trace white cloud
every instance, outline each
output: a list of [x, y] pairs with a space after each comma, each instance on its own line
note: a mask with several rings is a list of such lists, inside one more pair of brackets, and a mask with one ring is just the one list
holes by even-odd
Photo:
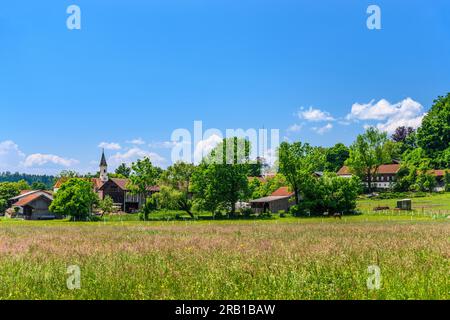
[[369, 120], [384, 121], [376, 124], [376, 127], [381, 130], [390, 133], [394, 132], [397, 127], [402, 126], [410, 126], [414, 128], [420, 127], [423, 117], [427, 114], [423, 112], [423, 106], [419, 103], [410, 98], [407, 98], [397, 103], [392, 104], [384, 98], [374, 104], [374, 100], [366, 104], [362, 104], [356, 103], [352, 105], [351, 113], [346, 116], [347, 120]]
[[312, 129], [317, 133], [321, 135], [329, 131], [333, 128], [333, 125], [330, 123], [328, 123], [328, 124], [322, 127], [313, 127]]
[[161, 142], [153, 142], [148, 144], [148, 145], [150, 148], [163, 149], [170, 149], [174, 147], [180, 143], [178, 143], [174, 141], [163, 141]]
[[294, 132], [298, 132], [302, 129], [303, 125], [294, 124], [290, 126], [289, 126], [287, 130], [287, 132], [294, 133]]
[[23, 166], [27, 168], [33, 168], [31, 167], [42, 166], [48, 164], [53, 164], [65, 167], [70, 167], [79, 163], [79, 161], [74, 159], [69, 159], [61, 157], [56, 155], [49, 154], [45, 154], [35, 153], [37, 154], [32, 154], [26, 157], [25, 161], [23, 162]]
[[145, 143], [145, 142], [142, 138], [139, 138], [135, 139], [128, 141], [125, 142], [136, 145], [144, 145]]
[[103, 148], [107, 150], [120, 150], [121, 148], [120, 144], [112, 142], [111, 143], [105, 142], [103, 142], [98, 145], [99, 148]]
[[113, 165], [119, 165], [123, 163], [129, 164], [138, 160], [138, 159], [142, 159], [146, 157], [150, 158], [150, 159], [154, 165], [161, 166], [165, 165], [166, 159], [156, 153], [147, 151], [137, 147], [134, 147], [122, 153], [119, 152], [109, 158], [108, 162], [109, 162]]
[[335, 119], [328, 112], [313, 108], [314, 107], [310, 107], [306, 111], [303, 107], [298, 111], [297, 116], [301, 119], [302, 119], [313, 122], [328, 121], [334, 121]]
[[223, 140], [219, 135], [213, 134], [206, 139], [199, 141], [195, 147], [194, 155], [194, 159], [195, 163], [199, 163], [203, 158], [203, 157], [208, 155], [217, 145], [223, 141]]
[[11, 140], [8, 140], [0, 142], [0, 171], [5, 170], [11, 170], [16, 168], [21, 161], [25, 158], [25, 154], [18, 148], [20, 147]]

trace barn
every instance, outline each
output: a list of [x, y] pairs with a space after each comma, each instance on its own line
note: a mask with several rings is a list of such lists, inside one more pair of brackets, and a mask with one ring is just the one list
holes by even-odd
[[24, 192], [20, 195], [9, 200], [11, 206], [18, 209], [17, 213], [19, 217], [22, 217], [27, 220], [39, 220], [52, 219], [56, 218], [54, 214], [49, 211], [49, 207], [53, 200], [53, 195], [48, 191], [36, 190], [32, 191]]
[[281, 187], [269, 196], [257, 199], [250, 201], [251, 207], [254, 213], [265, 213], [269, 212], [272, 213], [276, 213], [282, 210], [287, 212], [291, 206], [295, 204], [294, 193], [289, 191], [287, 187]]

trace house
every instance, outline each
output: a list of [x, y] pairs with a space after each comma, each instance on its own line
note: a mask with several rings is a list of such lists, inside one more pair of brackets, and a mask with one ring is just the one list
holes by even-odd
[[[396, 175], [400, 169], [400, 164], [395, 163], [393, 164], [385, 164], [380, 166], [377, 171], [372, 178], [372, 187], [379, 189], [390, 189], [394, 184], [396, 179]], [[337, 173], [337, 175], [343, 177], [347, 178], [351, 178], [352, 174], [349, 167], [343, 166]], [[367, 181], [364, 181], [367, 187]]]
[[[373, 176], [372, 179], [372, 184], [374, 188], [381, 189], [388, 189], [392, 188], [396, 180], [396, 176], [400, 169], [401, 165], [398, 163], [389, 164], [381, 165]], [[436, 177], [437, 185], [434, 190], [436, 192], [445, 190], [445, 178], [444, 180], [446, 170], [429, 170], [428, 173]], [[352, 174], [348, 166], [343, 166], [337, 173], [337, 175], [343, 177], [347, 178], [351, 178]], [[366, 185], [367, 187], [367, 181], [364, 181]]]
[[[159, 191], [159, 187], [157, 186], [149, 187], [146, 194], [135, 194], [130, 192], [128, 188], [129, 179], [110, 178], [108, 176], [108, 166], [105, 155], [103, 151], [100, 163], [100, 173], [99, 178], [92, 178], [88, 180], [92, 182], [94, 192], [98, 195], [101, 200], [108, 196], [112, 199], [115, 205], [121, 208], [122, 211], [129, 213], [139, 210], [145, 202], [146, 198]], [[57, 181], [54, 187], [55, 194], [67, 179], [62, 178]]]
[[429, 170], [428, 173], [436, 177], [436, 186], [434, 189], [435, 192], [440, 192], [445, 191], [445, 176], [446, 172], [450, 172], [450, 170], [444, 170], [440, 169], [442, 170]]
[[289, 191], [287, 187], [281, 187], [269, 196], [257, 199], [250, 201], [251, 209], [256, 213], [264, 213], [268, 212], [275, 213], [279, 212], [281, 210], [288, 211], [291, 206], [295, 204], [294, 193]]
[[32, 220], [53, 219], [57, 217], [49, 211], [49, 207], [53, 200], [53, 194], [49, 191], [35, 190], [33, 191], [24, 191], [18, 196], [9, 199], [9, 205], [13, 208], [18, 208], [17, 215], [27, 220]]

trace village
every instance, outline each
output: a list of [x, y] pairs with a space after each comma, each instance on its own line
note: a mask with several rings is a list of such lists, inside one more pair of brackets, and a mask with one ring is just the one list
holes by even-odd
[[[108, 166], [104, 150], [103, 150], [99, 165], [98, 177], [85, 178], [61, 177], [55, 183], [52, 190], [20, 190], [20, 194], [8, 199], [8, 205], [9, 209], [5, 210], [6, 216], [29, 220], [44, 220], [68, 217], [71, 212], [56, 214], [50, 209], [54, 199], [61, 187], [70, 179], [80, 179], [91, 184], [92, 192], [101, 203], [107, 199], [110, 203], [110, 208], [106, 209], [107, 213], [127, 214], [140, 212], [146, 207], [148, 199], [152, 199], [155, 194], [157, 199], [162, 187], [156, 183], [154, 185], [145, 184], [137, 191], [133, 190], [132, 181], [125, 177], [110, 177]], [[261, 197], [256, 197], [254, 192], [234, 201], [234, 210], [238, 210], [242, 213], [261, 215], [280, 213], [284, 214], [289, 213], [292, 208], [299, 205], [294, 191], [285, 177], [275, 172], [263, 172], [258, 167], [259, 176], [246, 175], [247, 183], [252, 186], [264, 186], [276, 181], [275, 185]], [[371, 190], [377, 192], [385, 192], [391, 190], [395, 187], [401, 167], [401, 161], [395, 161], [389, 164], [380, 164], [361, 185], [355, 187], [368, 190], [369, 184], [367, 179], [371, 179]], [[444, 170], [428, 169], [425, 174], [433, 179], [429, 192], [444, 192], [448, 186], [448, 177], [450, 170]], [[184, 207], [188, 213], [191, 205], [187, 208], [187, 202], [192, 201], [194, 195], [190, 183], [191, 178], [189, 175], [185, 181], [175, 181], [185, 192], [186, 201]], [[355, 176], [354, 172], [349, 166], [343, 165], [335, 174], [336, 178], [340, 178], [351, 182]], [[323, 207], [322, 215], [331, 215], [340, 217], [345, 214], [352, 214], [355, 206], [330, 212], [329, 208]], [[101, 215], [105, 214], [99, 206], [94, 207], [94, 201], [88, 215]], [[309, 175], [317, 180], [324, 178], [324, 171], [314, 171]], [[410, 204], [405, 206], [400, 203], [396, 209], [411, 210], [411, 199], [402, 199]], [[185, 168], [191, 166], [181, 163], [175, 164]], [[175, 209], [178, 207], [168, 205], [168, 209]], [[302, 202], [302, 196], [298, 196], [298, 201]], [[166, 200], [161, 200], [163, 207]], [[352, 196], [356, 199], [357, 192]], [[157, 183], [159, 179], [152, 179]], [[195, 170], [192, 164], [190, 169]], [[155, 210], [159, 204], [155, 204]], [[264, 165], [259, 163], [260, 168]], [[179, 209], [183, 209], [182, 205]]]

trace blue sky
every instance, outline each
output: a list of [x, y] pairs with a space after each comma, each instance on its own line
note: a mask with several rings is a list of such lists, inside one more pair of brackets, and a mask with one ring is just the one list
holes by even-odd
[[[450, 2], [445, 0], [423, 1], [354, 1], [212, 0], [205, 1], [185, 0], [127, 0], [18, 1], [0, 4], [0, 170], [55, 173], [67, 167], [86, 172], [95, 170], [100, 156], [99, 145], [104, 142], [111, 162], [132, 161], [143, 155], [149, 155], [162, 167], [170, 163], [169, 141], [172, 131], [178, 128], [193, 130], [193, 121], [202, 120], [204, 128], [277, 128], [283, 139], [307, 141], [315, 145], [330, 146], [337, 142], [351, 143], [367, 124], [389, 131], [396, 124], [418, 125], [435, 98], [448, 92], [450, 87]], [[381, 30], [368, 30], [366, 9], [371, 3], [381, 7]], [[81, 30], [67, 30], [67, 7], [74, 4], [81, 8]]]

